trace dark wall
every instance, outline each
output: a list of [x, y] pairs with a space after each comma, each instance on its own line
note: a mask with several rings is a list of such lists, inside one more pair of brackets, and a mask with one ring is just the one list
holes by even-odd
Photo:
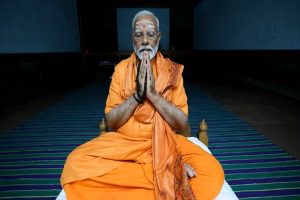
[[46, 94], [50, 92], [61, 90], [64, 91], [78, 86], [78, 84], [83, 83], [86, 79], [85, 75], [86, 71], [83, 66], [83, 61], [80, 53], [49, 53], [47, 54], [5, 54], [0, 55], [0, 87], [1, 93], [0, 106], [2, 104], [11, 103], [18, 100], [22, 100], [22, 98], [29, 98], [33, 95], [38, 94]]
[[193, 38], [193, 4], [186, 4], [185, 2], [177, 1], [167, 4], [160, 1], [142, 2], [134, 1], [113, 3], [114, 1], [110, 2], [96, 1], [87, 1], [79, 0], [79, 7], [80, 17], [82, 21], [82, 36], [84, 43], [83, 45], [88, 53], [92, 52], [96, 53], [101, 52], [111, 52], [118, 51], [118, 38], [117, 15], [117, 8], [127, 8], [131, 9], [142, 8], [168, 8], [170, 13], [169, 20], [170, 27], [169, 36], [170, 40], [168, 45], [165, 45], [170, 49], [174, 48], [179, 51], [184, 50], [192, 50]]
[[117, 44], [117, 33], [116, 12], [116, 8], [112, 5], [108, 4], [107, 6], [104, 1], [90, 1], [78, 0], [79, 9], [79, 13], [81, 21], [83, 47], [86, 53], [95, 52], [93, 53], [99, 52], [103, 52], [116, 51], [118, 47]]
[[77, 7], [76, 0], [0, 0], [0, 25], [1, 29], [0, 34], [0, 54], [19, 53], [31, 53], [76, 52], [80, 52], [80, 42], [78, 22]]
[[198, 3], [194, 10], [194, 49], [199, 50], [229, 50], [279, 50], [277, 49], [283, 50], [300, 49], [300, 0], [225, 0], [205, 0]]
[[204, 75], [200, 77], [225, 81], [232, 81], [238, 84], [248, 84], [292, 97], [300, 98], [300, 82], [298, 77], [300, 73], [300, 1], [296, 0], [231, 0], [203, 0], [196, 5], [194, 9], [194, 53], [189, 63], [192, 76], [197, 69]]
[[30, 96], [36, 93], [46, 93], [55, 90], [61, 90], [72, 87], [85, 79], [86, 70], [81, 52], [80, 39], [80, 27], [78, 21], [77, 0], [0, 0], [0, 7], [0, 83], [1, 97], [0, 104], [13, 102], [15, 100]]
[[170, 14], [170, 49], [173, 49], [172, 48], [176, 51], [191, 51], [193, 47], [193, 5], [183, 4], [181, 5], [175, 6], [170, 9], [171, 13]]

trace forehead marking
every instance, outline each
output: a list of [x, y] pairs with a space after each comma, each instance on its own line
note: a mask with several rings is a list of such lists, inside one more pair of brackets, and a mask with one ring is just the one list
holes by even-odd
[[148, 24], [149, 25], [143, 24], [145, 25], [138, 25], [135, 27], [135, 31], [154, 31], [155, 30], [155, 26]]
[[148, 28], [154, 28], [155, 26], [154, 22], [150, 20], [146, 19], [141, 19], [143, 20], [139, 20], [137, 21], [135, 27], [136, 25], [136, 29], [137, 28], [141, 26], [144, 28], [146, 28], [146, 24]]

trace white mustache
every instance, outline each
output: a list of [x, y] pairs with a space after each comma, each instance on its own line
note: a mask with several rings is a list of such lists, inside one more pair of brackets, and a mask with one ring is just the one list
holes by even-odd
[[150, 59], [151, 61], [155, 56], [156, 54], [158, 49], [158, 45], [157, 45], [153, 48], [149, 45], [145, 46], [141, 46], [138, 50], [134, 44], [133, 47], [134, 45], [134, 50], [139, 59], [142, 60], [143, 58], [143, 51], [148, 51]]
[[147, 51], [153, 51], [153, 48], [149, 47], [142, 47], [137, 51], [140, 53], [146, 50]]

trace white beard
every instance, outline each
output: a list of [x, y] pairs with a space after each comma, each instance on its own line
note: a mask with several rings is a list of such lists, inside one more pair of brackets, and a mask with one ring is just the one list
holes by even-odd
[[144, 50], [148, 51], [150, 59], [151, 61], [154, 58], [158, 50], [158, 45], [159, 47], [158, 43], [153, 49], [152, 47], [148, 45], [149, 46], [141, 46], [138, 50], [134, 44], [133, 47], [134, 45], [134, 50], [139, 59], [142, 60], [143, 56], [143, 52]]

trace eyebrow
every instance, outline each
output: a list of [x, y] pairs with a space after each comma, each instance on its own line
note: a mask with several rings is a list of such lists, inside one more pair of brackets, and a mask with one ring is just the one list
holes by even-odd
[[[146, 32], [155, 32], [155, 29], [151, 30], [146, 30]], [[133, 31], [136, 32], [142, 32], [144, 31], [138, 30]]]
[[[156, 31], [156, 27], [154, 26], [150, 26], [152, 27], [148, 27], [147, 26], [146, 31]], [[136, 32], [137, 31], [141, 31], [139, 30], [138, 29], [136, 26], [134, 31]]]

